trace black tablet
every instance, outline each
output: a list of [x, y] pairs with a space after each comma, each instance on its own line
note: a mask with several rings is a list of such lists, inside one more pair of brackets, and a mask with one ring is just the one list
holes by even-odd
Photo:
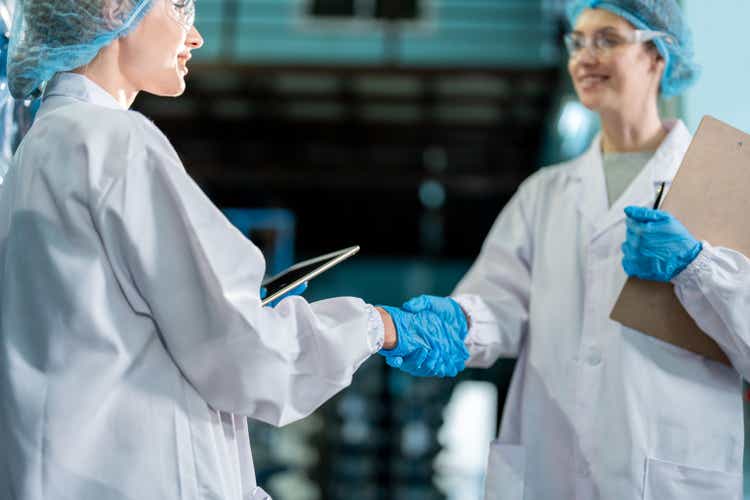
[[267, 295], [262, 301], [262, 305], [266, 305], [287, 293], [303, 283], [310, 280], [343, 261], [354, 255], [360, 250], [360, 246], [353, 246], [341, 250], [300, 262], [288, 268], [277, 275], [267, 278], [261, 285], [267, 289]]

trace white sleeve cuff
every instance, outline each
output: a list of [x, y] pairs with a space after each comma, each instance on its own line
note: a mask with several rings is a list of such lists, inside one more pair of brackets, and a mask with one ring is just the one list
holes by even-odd
[[711, 252], [713, 248], [708, 242], [704, 241], [702, 243], [702, 250], [698, 255], [685, 269], [672, 279], [672, 283], [677, 286], [683, 286], [692, 282], [695, 283], [702, 274], [707, 270], [709, 270], [711, 262]]
[[380, 313], [371, 305], [367, 304], [368, 318], [368, 344], [372, 354], [376, 353], [382, 349], [384, 342], [384, 325]]
[[[496, 333], [497, 323], [494, 315], [481, 297], [477, 295], [465, 294], [452, 297], [462, 308], [467, 316], [469, 327], [464, 343], [471, 352], [471, 346], [482, 345], [486, 345], [497, 336]], [[490, 332], [485, 331], [489, 328]]]

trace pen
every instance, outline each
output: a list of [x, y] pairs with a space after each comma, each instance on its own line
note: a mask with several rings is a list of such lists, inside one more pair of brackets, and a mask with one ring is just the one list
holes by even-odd
[[657, 191], [657, 194], [656, 199], [653, 205], [653, 210], [658, 210], [659, 206], [665, 190], [666, 186], [666, 182], [661, 182]]

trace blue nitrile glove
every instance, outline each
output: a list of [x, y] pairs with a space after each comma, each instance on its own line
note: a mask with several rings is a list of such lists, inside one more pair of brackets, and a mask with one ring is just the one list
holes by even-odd
[[415, 317], [397, 308], [389, 306], [381, 306], [390, 316], [396, 329], [397, 337], [397, 344], [392, 350], [381, 349], [378, 353], [386, 358], [386, 363], [395, 368], [401, 368], [405, 357], [409, 356], [413, 356], [412, 360], [414, 364], [420, 366], [426, 361], [431, 349], [427, 342], [414, 332], [415, 329], [414, 324]]
[[642, 207], [630, 206], [625, 209], [627, 220], [627, 237], [621, 248], [624, 254], [622, 265], [628, 275], [651, 281], [669, 282], [692, 262], [702, 250], [702, 243], [695, 239], [690, 233], [677, 219], [667, 212]]
[[454, 377], [459, 371], [451, 364], [446, 362], [445, 352], [449, 349], [448, 339], [441, 337], [439, 330], [440, 320], [438, 316], [430, 312], [418, 315], [412, 314], [398, 308], [383, 306], [393, 320], [397, 333], [397, 346], [391, 350], [382, 350], [378, 353], [385, 357], [388, 364], [394, 368], [398, 368], [414, 376], [443, 377], [447, 376]]
[[[291, 296], [301, 295], [307, 290], [308, 286], [308, 282], [304, 282], [280, 297], [272, 301], [269, 305], [271, 307], [275, 307], [280, 302], [284, 299]], [[265, 287], [261, 287], [260, 292], [260, 297], [262, 301], [267, 295], [267, 290]]]
[[469, 329], [463, 311], [454, 300], [435, 297], [423, 296], [406, 302], [403, 310], [392, 308], [387, 309], [394, 319], [399, 337], [399, 343], [403, 337], [408, 341], [418, 339], [423, 346], [422, 350], [405, 347], [408, 352], [405, 356], [398, 348], [391, 351], [380, 351], [386, 357], [389, 365], [399, 368], [413, 375], [439, 377], [454, 376], [464, 368], [469, 355], [463, 341]]
[[449, 370], [457, 373], [463, 370], [470, 353], [463, 342], [468, 333], [468, 324], [466, 316], [460, 305], [454, 300], [448, 297], [440, 297], [423, 295], [411, 299], [402, 306], [404, 310], [420, 315], [430, 312], [436, 315], [439, 320], [436, 333], [446, 344], [443, 354], [443, 362], [450, 366]]

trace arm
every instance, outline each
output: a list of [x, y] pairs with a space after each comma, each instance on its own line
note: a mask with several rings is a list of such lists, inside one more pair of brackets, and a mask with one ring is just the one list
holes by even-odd
[[91, 215], [124, 294], [136, 312], [155, 325], [156, 332], [180, 371], [210, 405], [219, 410], [242, 414], [279, 426], [304, 417], [350, 383], [354, 371], [383, 344], [384, 327], [380, 312], [356, 298], [338, 298], [310, 304], [300, 297], [289, 297], [274, 308], [260, 306], [259, 289], [265, 266], [261, 252], [225, 219], [187, 175], [173, 151], [148, 149], [133, 159], [103, 194]]
[[403, 310], [389, 309], [395, 318], [400, 342], [402, 338], [412, 339], [413, 345], [409, 353], [381, 351], [391, 365], [418, 376], [454, 376], [465, 367], [468, 359], [470, 366], [488, 367], [501, 356], [517, 356], [528, 324], [528, 307], [530, 283], [531, 235], [526, 206], [533, 204], [528, 181], [512, 199], [500, 215], [486, 240], [479, 258], [457, 289], [453, 297], [437, 297], [426, 295], [413, 298], [403, 305]]
[[489, 367], [500, 357], [517, 357], [528, 328], [529, 302], [531, 279], [532, 236], [529, 212], [533, 202], [531, 190], [528, 180], [505, 207], [490, 231], [477, 260], [452, 294], [467, 316], [470, 327], [464, 343], [470, 352], [469, 367]]
[[682, 272], [672, 280], [675, 286], [675, 293], [682, 304], [701, 329], [713, 338], [721, 347], [730, 359], [735, 367], [746, 379], [750, 378], [750, 260], [742, 254], [726, 248], [713, 247], [704, 241], [702, 250], [696, 259]]
[[707, 242], [698, 242], [677, 219], [667, 212], [639, 207], [627, 207], [626, 211], [627, 217], [627, 238], [623, 245], [623, 267], [628, 275], [648, 280], [674, 283], [677, 297], [699, 327], [716, 341], [740, 373], [747, 378], [750, 374], [750, 322], [748, 314], [750, 310], [750, 262], [744, 255], [729, 249], [711, 247]]

